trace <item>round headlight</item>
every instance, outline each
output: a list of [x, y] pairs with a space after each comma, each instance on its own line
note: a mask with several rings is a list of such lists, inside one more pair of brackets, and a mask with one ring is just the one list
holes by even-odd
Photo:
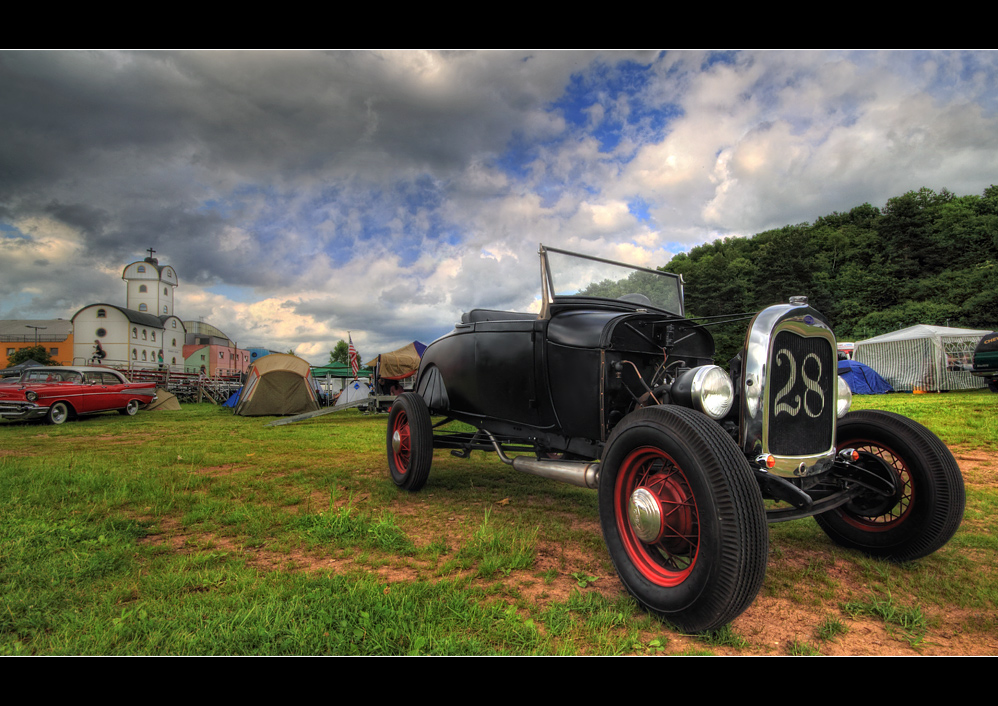
[[697, 409], [714, 419], [721, 419], [730, 411], [734, 396], [733, 387], [727, 373], [717, 365], [705, 365], [685, 371], [678, 378], [672, 387], [671, 393], [674, 400], [680, 404]]
[[38, 397], [37, 393], [29, 390], [25, 394], [26, 399], [31, 402], [36, 401]]
[[734, 396], [732, 384], [728, 375], [720, 368], [716, 366], [705, 366], [698, 371], [694, 379], [692, 391], [694, 399], [704, 413], [714, 419], [721, 419], [730, 411]]
[[842, 418], [849, 410], [851, 406], [852, 392], [845, 380], [841, 377], [838, 377], [838, 390], [837, 417]]

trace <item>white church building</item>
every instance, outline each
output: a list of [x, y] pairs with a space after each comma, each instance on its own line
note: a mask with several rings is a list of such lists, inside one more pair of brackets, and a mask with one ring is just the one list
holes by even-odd
[[184, 369], [183, 349], [186, 331], [182, 320], [174, 315], [174, 291], [179, 283], [175, 270], [170, 265], [160, 265], [150, 249], [150, 256], [125, 266], [122, 276], [127, 288], [126, 308], [101, 302], [81, 308], [73, 317], [74, 343], [74, 364], [95, 362], [122, 368], [168, 370], [181, 373]]

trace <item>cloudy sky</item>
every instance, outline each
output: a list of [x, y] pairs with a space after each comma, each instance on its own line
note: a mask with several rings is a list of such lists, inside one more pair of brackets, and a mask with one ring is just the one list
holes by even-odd
[[524, 309], [539, 290], [536, 250], [539, 243], [649, 266], [662, 266], [676, 253], [719, 237], [746, 235], [868, 203], [881, 207], [889, 197], [922, 187], [977, 195], [998, 179], [998, 53], [986, 52], [98, 52], [0, 52], [0, 319], [71, 317], [81, 306], [100, 301], [124, 306], [123, 266], [152, 249], [178, 272], [177, 315], [212, 322], [244, 346], [290, 349], [318, 364], [349, 330], [364, 359], [416, 339], [427, 343], [450, 329], [462, 310], [478, 307]]

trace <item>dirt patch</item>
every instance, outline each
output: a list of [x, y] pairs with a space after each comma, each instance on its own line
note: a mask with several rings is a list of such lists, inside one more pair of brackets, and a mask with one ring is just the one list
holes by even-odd
[[979, 449], [954, 447], [951, 450], [960, 468], [962, 474], [967, 485], [976, 485], [994, 488], [998, 486], [998, 458]]

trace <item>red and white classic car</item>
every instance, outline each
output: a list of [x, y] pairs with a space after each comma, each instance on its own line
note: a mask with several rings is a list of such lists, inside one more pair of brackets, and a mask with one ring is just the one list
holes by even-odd
[[74, 367], [48, 366], [27, 369], [14, 381], [4, 381], [0, 386], [0, 418], [12, 420], [44, 419], [51, 424], [60, 424], [76, 416], [116, 410], [121, 414], [131, 416], [156, 398], [156, 387], [154, 382], [131, 383], [117, 370], [103, 367]]

